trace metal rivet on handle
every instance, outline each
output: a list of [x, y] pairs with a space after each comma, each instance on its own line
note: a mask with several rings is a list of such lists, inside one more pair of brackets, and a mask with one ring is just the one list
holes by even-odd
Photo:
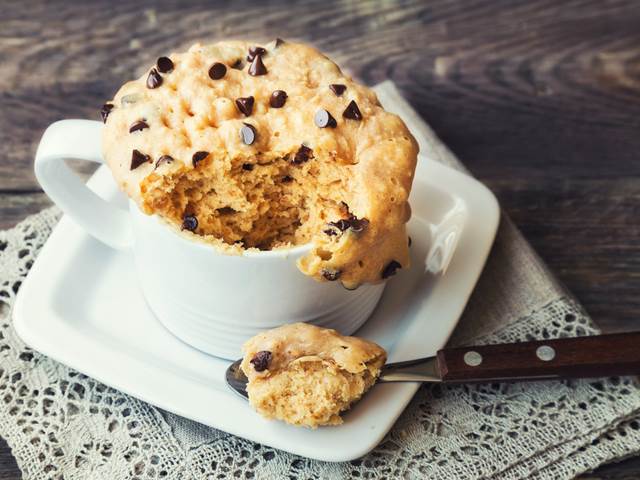
[[481, 354], [475, 351], [470, 351], [464, 354], [464, 362], [468, 365], [473, 367], [477, 366], [481, 364], [483, 360]]
[[541, 345], [543, 346], [538, 347], [536, 351], [536, 354], [539, 359], [543, 361], [550, 361], [554, 359], [556, 354], [555, 350], [550, 346], [546, 345]]

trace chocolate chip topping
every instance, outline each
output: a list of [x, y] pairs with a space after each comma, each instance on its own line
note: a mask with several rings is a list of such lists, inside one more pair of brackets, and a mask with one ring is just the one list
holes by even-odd
[[238, 212], [230, 206], [224, 206], [226, 207], [217, 208], [216, 211], [218, 214], [223, 215], [228, 215], [233, 214]]
[[215, 62], [210, 68], [208, 72], [209, 77], [214, 80], [217, 80], [222, 78], [225, 76], [227, 69], [225, 65], [219, 62]]
[[284, 175], [281, 180], [282, 183], [289, 183], [293, 181], [295, 179], [289, 175]]
[[175, 160], [169, 155], [163, 155], [156, 161], [155, 168], [156, 169], [160, 166], [164, 164], [169, 164], [173, 162]]
[[234, 63], [229, 66], [234, 69], [240, 70], [243, 68], [243, 64], [242, 59], [237, 59]]
[[142, 130], [146, 128], [149, 128], [149, 125], [143, 120], [138, 120], [131, 125], [129, 129], [129, 133], [134, 133], [134, 132]]
[[322, 270], [322, 275], [326, 280], [330, 281], [334, 281], [340, 278], [342, 272], [339, 270], [331, 270], [326, 269]]
[[285, 104], [287, 99], [287, 95], [285, 91], [281, 90], [276, 90], [271, 94], [270, 101], [270, 106], [273, 108], [282, 108]]
[[329, 222], [327, 225], [332, 228], [324, 229], [324, 233], [330, 236], [334, 236], [338, 234], [338, 231], [343, 232], [350, 228], [353, 233], [360, 233], [365, 230], [368, 226], [370, 222], [367, 218], [363, 218], [359, 219], [354, 215], [350, 215], [347, 219], [341, 219], [337, 221], [333, 222]]
[[357, 217], [353, 216], [349, 218], [350, 224], [350, 226], [351, 230], [355, 233], [360, 233], [365, 230], [368, 226], [369, 225], [369, 221], [367, 218], [363, 218], [359, 219]]
[[261, 372], [268, 369], [270, 363], [272, 358], [272, 353], [269, 351], [258, 351], [250, 361], [254, 368], [257, 372]]
[[252, 62], [256, 56], [260, 56], [266, 53], [266, 51], [263, 47], [257, 46], [253, 46], [249, 48], [247, 58], [246, 56], [247, 61]]
[[157, 88], [162, 85], [163, 80], [161, 76], [155, 68], [152, 68], [150, 72], [149, 73], [146, 83], [146, 85], [149, 89], [153, 89]]
[[291, 163], [300, 164], [306, 162], [312, 158], [313, 154], [313, 150], [305, 145], [301, 145], [291, 161]]
[[194, 215], [184, 215], [182, 224], [182, 228], [183, 230], [187, 230], [193, 232], [197, 229], [198, 225], [198, 221], [196, 216]]
[[326, 127], [334, 128], [337, 126], [337, 122], [328, 111], [321, 109], [316, 112], [314, 117], [314, 121], [316, 125], [320, 128], [328, 128]]
[[342, 84], [330, 84], [329, 87], [333, 93], [337, 96], [341, 96], [347, 88], [346, 85]]
[[255, 142], [257, 135], [256, 128], [252, 125], [247, 123], [243, 123], [243, 125], [240, 130], [240, 136], [243, 143], [247, 145], [251, 145]]
[[402, 268], [401, 264], [395, 260], [391, 260], [384, 268], [382, 272], [382, 278], [385, 279], [396, 274], [398, 269]]
[[274, 48], [277, 48], [281, 46], [286, 43], [283, 39], [277, 37], [274, 43]]
[[130, 166], [130, 170], [133, 170], [137, 168], [141, 165], [145, 163], [150, 161], [150, 156], [143, 153], [135, 149], [132, 152], [131, 162]]
[[196, 151], [192, 156], [192, 163], [194, 168], [197, 168], [198, 164], [204, 160], [209, 154], [209, 152], [205, 151]]
[[159, 72], [164, 73], [169, 73], [174, 70], [174, 65], [171, 59], [165, 56], [164, 56], [157, 58], [157, 68]]
[[354, 100], [352, 100], [345, 109], [343, 113], [343, 117], [349, 119], [358, 120], [362, 120], [363, 116], [359, 109], [359, 108]]
[[243, 163], [242, 168], [243, 170], [247, 171], [251, 171], [253, 170], [255, 165], [251, 163]]
[[409, 235], [408, 237], [408, 247], [411, 247], [412, 245], [412, 239]]
[[[341, 232], [343, 232], [347, 230], [351, 226], [350, 221], [349, 219], [341, 219], [339, 220], [334, 222], [330, 222], [327, 224], [331, 227], [333, 227]], [[336, 234], [334, 230], [334, 235]]]
[[262, 60], [261, 55], [256, 55], [253, 60], [248, 70], [249, 75], [256, 76], [264, 75], [268, 72]]
[[114, 107], [114, 105], [110, 103], [105, 103], [101, 108], [100, 113], [104, 124], [105, 123], [106, 123], [108, 117]]
[[254, 99], [253, 95], [248, 97], [241, 97], [235, 100], [236, 108], [248, 118], [252, 113], [253, 108], [254, 104]]

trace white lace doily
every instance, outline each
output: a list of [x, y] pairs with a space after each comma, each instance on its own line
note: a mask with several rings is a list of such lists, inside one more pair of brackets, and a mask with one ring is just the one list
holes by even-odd
[[[16, 335], [11, 323], [11, 306], [22, 281], [58, 218], [58, 211], [49, 209], [27, 219], [12, 230], [0, 233], [1, 311], [0, 342], [0, 433], [9, 443], [26, 479], [157, 479], [280, 478], [303, 479], [347, 478], [518, 479], [531, 478], [548, 479], [569, 478], [613, 459], [619, 459], [637, 452], [640, 446], [640, 423], [636, 418], [640, 405], [640, 391], [631, 378], [586, 381], [422, 387], [388, 436], [374, 451], [357, 461], [333, 464], [308, 460], [244, 440], [161, 411], [57, 363], [26, 347]], [[590, 334], [597, 332], [578, 305], [562, 296], [498, 332], [478, 338], [476, 342], [489, 343]]]

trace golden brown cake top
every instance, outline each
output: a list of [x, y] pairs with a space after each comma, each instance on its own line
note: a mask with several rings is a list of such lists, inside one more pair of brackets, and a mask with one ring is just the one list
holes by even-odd
[[410, 216], [408, 200], [416, 162], [417, 144], [401, 120], [381, 107], [374, 92], [343, 74], [337, 65], [311, 46], [279, 41], [263, 46], [241, 41], [227, 41], [205, 46], [197, 44], [184, 53], [175, 53], [161, 58], [139, 79], [126, 83], [103, 109], [106, 126], [103, 139], [103, 154], [118, 184], [147, 214], [155, 213], [195, 234], [247, 248], [271, 249], [312, 242], [316, 248], [300, 264], [301, 271], [323, 281], [341, 280], [348, 287], [381, 280], [400, 267], [409, 266], [405, 224]]
[[340, 335], [336, 330], [322, 328], [301, 322], [282, 326], [256, 335], [243, 345], [244, 358], [241, 367], [250, 381], [254, 379], [267, 377], [272, 374], [284, 369], [293, 362], [302, 359], [317, 359], [321, 361], [327, 361], [344, 371], [355, 374], [361, 373], [367, 370], [378, 371], [387, 359], [385, 349], [374, 343], [358, 337]]

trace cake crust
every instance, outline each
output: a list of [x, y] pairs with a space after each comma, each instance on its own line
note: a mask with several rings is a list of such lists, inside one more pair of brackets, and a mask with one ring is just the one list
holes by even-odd
[[303, 323], [293, 323], [262, 333], [247, 341], [243, 347], [244, 355], [241, 367], [249, 381], [247, 388], [251, 405], [263, 416], [284, 421], [288, 423], [314, 428], [323, 425], [336, 425], [342, 423], [341, 414], [363, 395], [375, 382], [386, 359], [386, 352], [375, 343], [356, 337], [342, 336], [336, 330], [322, 328]]
[[409, 261], [405, 224], [411, 215], [408, 200], [417, 158], [417, 144], [400, 118], [382, 109], [373, 91], [343, 74], [339, 67], [316, 49], [302, 44], [281, 41], [262, 46], [242, 41], [227, 41], [209, 45], [194, 44], [187, 52], [165, 56], [138, 79], [124, 84], [106, 108], [103, 153], [117, 183], [147, 214], [158, 214], [180, 228], [185, 216], [197, 217], [197, 226], [186, 229], [216, 244], [222, 242], [242, 250], [248, 248], [273, 249], [313, 242], [313, 251], [298, 263], [303, 272], [321, 281], [340, 281], [350, 289], [364, 282], [380, 282], [391, 261], [407, 268]]

